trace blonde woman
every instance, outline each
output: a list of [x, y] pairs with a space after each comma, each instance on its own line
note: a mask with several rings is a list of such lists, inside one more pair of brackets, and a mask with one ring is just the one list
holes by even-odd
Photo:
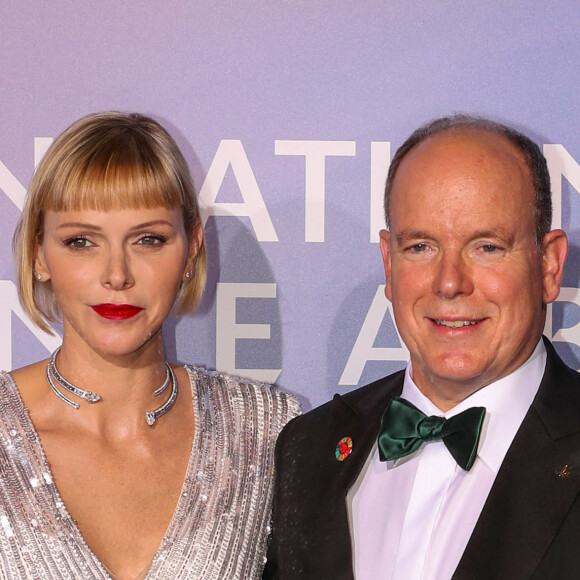
[[299, 412], [297, 400], [271, 387], [165, 361], [161, 326], [172, 309], [180, 314], [193, 311], [204, 287], [206, 263], [202, 228], [190, 171], [174, 140], [155, 120], [137, 114], [101, 113], [78, 120], [55, 140], [36, 170], [14, 239], [20, 299], [31, 320], [48, 333], [50, 321], [62, 320], [63, 343], [50, 358], [0, 376], [0, 578], [45, 579], [249, 579], [261, 576], [271, 509], [273, 455], [276, 436], [285, 423]]

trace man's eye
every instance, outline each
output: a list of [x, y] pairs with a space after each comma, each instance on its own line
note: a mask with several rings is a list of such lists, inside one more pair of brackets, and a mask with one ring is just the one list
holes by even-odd
[[93, 245], [87, 238], [81, 237], [75, 237], [65, 240], [64, 244], [72, 248], [77, 249], [82, 249], [87, 248]]
[[422, 243], [417, 243], [417, 244], [412, 245], [410, 249], [414, 252], [419, 252], [417, 253], [424, 252], [427, 248], [426, 244]]
[[482, 250], [487, 253], [491, 253], [497, 251], [498, 247], [492, 244], [486, 244], [482, 246]]
[[167, 239], [166, 237], [157, 235], [145, 235], [140, 238], [137, 243], [143, 245], [156, 245], [164, 243]]

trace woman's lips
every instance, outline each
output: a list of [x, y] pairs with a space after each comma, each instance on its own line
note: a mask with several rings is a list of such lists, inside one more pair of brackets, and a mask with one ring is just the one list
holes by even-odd
[[108, 303], [104, 304], [92, 305], [93, 310], [103, 318], [115, 320], [122, 320], [131, 318], [135, 316], [144, 309], [140, 308], [140, 307], [128, 304], [111, 304]]

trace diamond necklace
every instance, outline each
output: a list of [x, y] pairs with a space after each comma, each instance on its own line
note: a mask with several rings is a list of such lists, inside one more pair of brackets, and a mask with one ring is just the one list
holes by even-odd
[[[90, 403], [94, 403], [101, 400], [101, 396], [94, 392], [83, 389], [71, 383], [61, 375], [56, 366], [56, 357], [62, 347], [58, 347], [51, 355], [46, 371], [47, 380], [53, 392], [63, 401], [75, 409], [79, 409], [79, 404], [67, 396], [56, 386], [55, 381], [64, 389], [68, 392]], [[159, 388], [154, 391], [154, 395], [157, 396], [163, 393], [171, 382], [172, 386], [171, 393], [167, 401], [162, 405], [156, 409], [146, 412], [145, 417], [148, 425], [152, 426], [158, 418], [170, 410], [176, 400], [178, 392], [178, 384], [173, 370], [169, 364], [165, 361], [166, 371], [166, 376], [164, 382]]]

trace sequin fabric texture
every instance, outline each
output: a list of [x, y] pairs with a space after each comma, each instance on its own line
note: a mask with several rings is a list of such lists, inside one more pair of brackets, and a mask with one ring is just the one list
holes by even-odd
[[[299, 413], [299, 404], [295, 398], [274, 388], [186, 365], [190, 377], [196, 429], [194, 434], [192, 450], [181, 495], [174, 515], [146, 576], [146, 580], [259, 580], [264, 563], [271, 511], [275, 439], [285, 423]], [[0, 578], [11, 580], [111, 579], [110, 575], [89, 548], [59, 495], [37, 433], [10, 374], [2, 372], [0, 380]]]

